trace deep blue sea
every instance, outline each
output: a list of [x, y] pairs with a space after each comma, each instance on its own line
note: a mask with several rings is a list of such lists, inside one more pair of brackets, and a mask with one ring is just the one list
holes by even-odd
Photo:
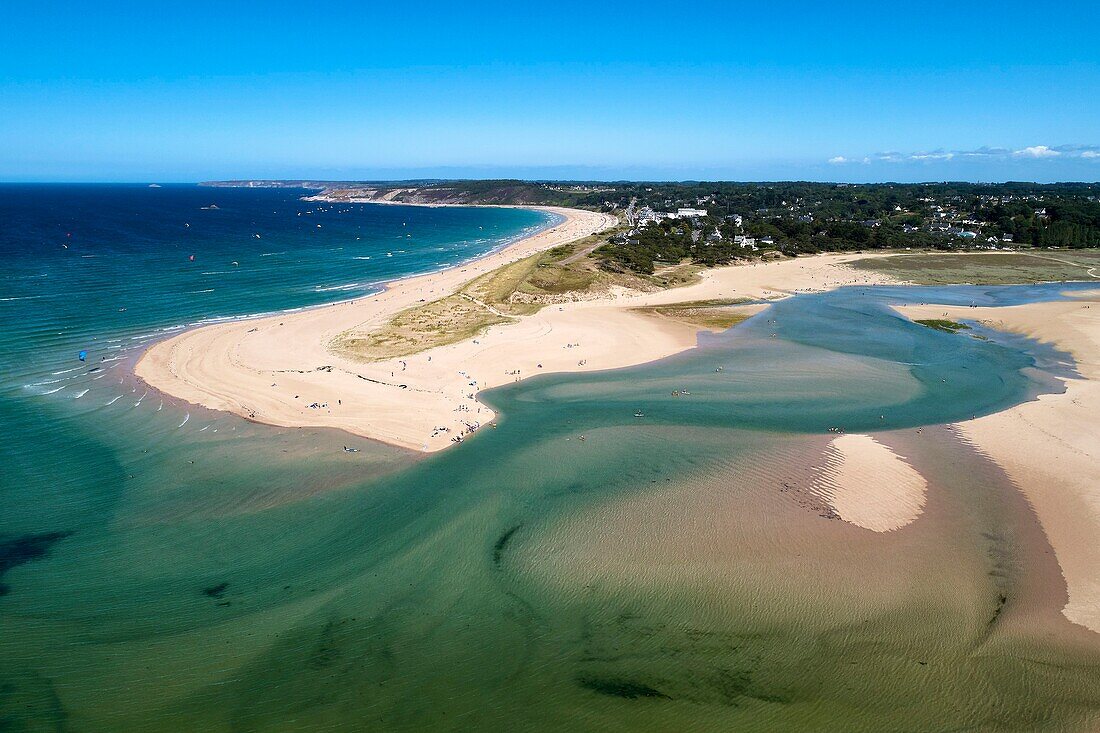
[[[899, 301], [998, 306], [1057, 298], [1076, 286], [857, 288], [794, 296], [672, 358], [624, 370], [535, 377], [482, 395], [499, 412], [498, 426], [428, 458], [327, 430], [274, 428], [162, 398], [131, 376], [131, 366], [146, 344], [193, 323], [303, 307], [364, 294], [382, 280], [460, 263], [549, 222], [543, 214], [519, 210], [315, 204], [301, 201], [304, 190], [123, 186], [1, 186], [0, 191], [0, 666], [0, 731], [452, 731], [1092, 730], [1100, 718], [1100, 656], [1091, 635], [1061, 617], [1065, 586], [1034, 514], [1002, 472], [947, 425], [1062, 389], [1074, 362], [1050, 347], [983, 328], [952, 335], [911, 323], [888, 308]], [[921, 473], [929, 483], [923, 516], [898, 532], [874, 533], [835, 519], [807, 492], [837, 430], [869, 433]]]

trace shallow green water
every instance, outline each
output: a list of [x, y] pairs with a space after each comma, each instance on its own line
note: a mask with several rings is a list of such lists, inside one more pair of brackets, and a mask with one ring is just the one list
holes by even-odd
[[[149, 414], [107, 434], [63, 411], [66, 461], [51, 463], [50, 435], [41, 454], [4, 456], [21, 470], [61, 472], [50, 513], [10, 536], [0, 615], [0, 729], [21, 730], [1087, 730], [1100, 711], [1100, 643], [1059, 616], [1065, 590], [1035, 519], [998, 469], [959, 441], [943, 423], [993, 411], [1060, 386], [1054, 376], [1073, 369], [1064, 356], [1016, 339], [979, 340], [911, 325], [884, 310], [889, 300], [996, 304], [1057, 297], [1057, 289], [856, 290], [792, 298], [684, 355], [642, 368], [586, 375], [549, 375], [486, 394], [503, 418], [453, 449], [418, 462], [404, 452], [363, 443], [363, 453], [344, 454], [340, 433], [278, 430], [167, 403], [163, 410], [219, 429], [168, 435], [148, 431]], [[925, 516], [901, 531], [878, 535], [820, 515], [804, 491], [833, 428], [873, 433], [922, 472], [931, 484]], [[10, 430], [35, 431], [50, 405], [10, 410]], [[81, 474], [81, 451], [104, 466], [93, 478]]]

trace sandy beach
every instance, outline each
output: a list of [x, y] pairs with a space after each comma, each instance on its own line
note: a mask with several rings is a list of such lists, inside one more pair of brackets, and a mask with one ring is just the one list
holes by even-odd
[[905, 306], [896, 309], [912, 319], [939, 318], [978, 321], [995, 329], [1020, 333], [1050, 344], [1073, 355], [1080, 378], [1066, 380], [1066, 392], [1046, 395], [1004, 411], [959, 424], [960, 433], [1002, 467], [1031, 503], [1059, 562], [1068, 587], [1069, 600], [1063, 611], [1068, 619], [1100, 633], [1100, 546], [1095, 542], [1100, 533], [1100, 437], [1096, 417], [1100, 409], [1100, 290], [1065, 301], [1008, 307], [982, 308], [931, 306]]
[[438, 272], [393, 281], [379, 294], [295, 313], [210, 325], [191, 330], [149, 348], [135, 367], [136, 374], [154, 388], [188, 402], [233, 413], [267, 424], [292, 427], [311, 426], [340, 428], [354, 434], [420, 450], [434, 450], [450, 445], [450, 436], [466, 430], [466, 423], [487, 422], [466, 397], [469, 381], [457, 373], [463, 366], [441, 359], [432, 364], [430, 352], [402, 364], [400, 359], [366, 364], [335, 355], [328, 347], [333, 339], [351, 329], [365, 330], [382, 325], [396, 312], [448, 295], [470, 279], [522, 258], [595, 233], [615, 224], [614, 217], [585, 211], [546, 207], [539, 209], [563, 217], [563, 221], [475, 261]]
[[152, 346], [137, 364], [136, 374], [152, 387], [193, 404], [232, 412], [259, 422], [288, 427], [330, 427], [415, 450], [434, 451], [450, 446], [454, 438], [493, 420], [494, 413], [475, 399], [479, 391], [543, 373], [604, 370], [644, 363], [693, 347], [700, 328], [635, 310], [647, 306], [720, 298], [779, 298], [798, 291], [819, 290], [847, 284], [886, 282], [886, 277], [845, 267], [856, 255], [827, 255], [706, 270], [697, 284], [653, 293], [614, 292], [597, 299], [553, 305], [511, 323], [492, 326], [475, 338], [400, 358], [365, 363], [336, 353], [330, 345], [342, 332], [374, 329], [403, 309], [448, 295], [473, 278], [524, 257], [584, 237], [613, 225], [614, 217], [580, 210], [544, 209], [566, 218], [562, 223], [469, 264], [392, 283], [380, 294], [291, 314], [202, 326]]

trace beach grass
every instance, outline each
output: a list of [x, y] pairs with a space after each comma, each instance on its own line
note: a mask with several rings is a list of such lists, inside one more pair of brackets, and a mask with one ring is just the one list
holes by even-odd
[[674, 288], [692, 284], [699, 281], [699, 274], [708, 268], [690, 263], [680, 263], [656, 269], [648, 279], [653, 284], [662, 288]]
[[421, 351], [471, 338], [493, 325], [511, 321], [511, 317], [499, 314], [460, 293], [398, 312], [383, 328], [363, 333], [350, 331], [340, 335], [332, 342], [332, 348], [338, 353], [365, 361], [371, 361], [408, 356]]
[[996, 285], [1100, 279], [1100, 250], [1045, 250], [1041, 252], [1017, 252], [942, 254], [923, 253], [861, 259], [851, 263], [851, 267], [879, 272], [910, 283], [926, 285], [961, 284]]
[[597, 280], [596, 272], [577, 268], [573, 268], [540, 262], [517, 289], [522, 292], [537, 294], [559, 294], [577, 291], [586, 291]]

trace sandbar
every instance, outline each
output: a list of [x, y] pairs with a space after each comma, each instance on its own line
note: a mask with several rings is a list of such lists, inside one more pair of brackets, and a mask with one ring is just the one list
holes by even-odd
[[286, 427], [328, 427], [426, 453], [446, 448], [462, 436], [489, 424], [496, 415], [476, 398], [479, 391], [540, 374], [620, 368], [653, 361], [694, 347], [701, 328], [639, 311], [642, 307], [721, 298], [782, 298], [794, 293], [848, 285], [890, 282], [884, 275], [853, 270], [846, 264], [859, 255], [827, 255], [709, 269], [692, 285], [657, 292], [615, 291], [592, 299], [550, 305], [533, 314], [492, 326], [475, 337], [404, 357], [367, 362], [349, 357], [332, 346], [340, 334], [380, 327], [398, 312], [422, 302], [446, 297], [474, 278], [532, 254], [600, 232], [617, 223], [610, 215], [572, 209], [533, 207], [563, 216], [563, 222], [478, 260], [446, 270], [392, 282], [379, 294], [293, 313], [200, 326], [153, 345], [138, 362], [135, 373], [151, 387], [192, 404], [234, 413], [258, 422]]

